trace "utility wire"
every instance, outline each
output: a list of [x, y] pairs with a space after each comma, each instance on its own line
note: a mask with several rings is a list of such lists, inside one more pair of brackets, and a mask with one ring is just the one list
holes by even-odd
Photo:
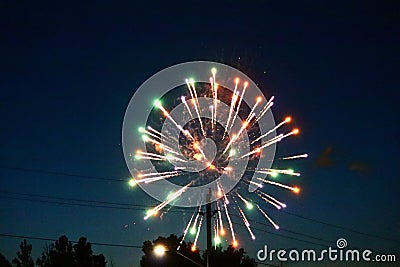
[[335, 228], [351, 232], [370, 237], [380, 239], [387, 241], [395, 242], [400, 244], [400, 240], [398, 240], [378, 235], [367, 233], [361, 231], [355, 230], [355, 229], [343, 226], [322, 221], [315, 219], [307, 217], [293, 213], [280, 209], [281, 210], [277, 210], [271, 207], [266, 203], [258, 202], [254, 201], [254, 203], [256, 203], [265, 208], [271, 209], [280, 212], [296, 217], [316, 223]]
[[[0, 198], [5, 198], [26, 201], [31, 201], [45, 203], [75, 206], [106, 208], [113, 209], [132, 210], [145, 211], [148, 206], [144, 205], [121, 203], [89, 200], [85, 200], [74, 198], [67, 198], [55, 197], [46, 195], [34, 194], [18, 193], [7, 191], [0, 191]], [[332, 241], [323, 239], [322, 238], [282, 228], [279, 229], [282, 231], [312, 239], [322, 241], [331, 245]], [[249, 222], [253, 222], [260, 225], [275, 229], [274, 227], [267, 223], [251, 219], [248, 219]], [[176, 208], [174, 209], [168, 211], [170, 212], [184, 212], [188, 209]], [[49, 200], [26, 198], [27, 197], [37, 197], [51, 199], [55, 199], [58, 201]], [[2, 193], [20, 196], [24, 197], [5, 196], [1, 196]], [[64, 202], [66, 201], [73, 201], [86, 202], [91, 204], [81, 203], [76, 203]], [[231, 217], [241, 218], [241, 216], [235, 214], [231, 214], [230, 213]], [[111, 204], [112, 206], [104, 205], [105, 204]], [[98, 203], [103, 205], [96, 205]], [[267, 233], [273, 233], [272, 231]], [[118, 206], [113, 206], [115, 205], [120, 205]]]
[[14, 192], [10, 191], [0, 190], [0, 194], [8, 194], [22, 196], [31, 197], [35, 197], [53, 199], [70, 201], [85, 202], [90, 203], [105, 204], [122, 206], [135, 207], [148, 207], [153, 205], [157, 205], [157, 203], [147, 204], [149, 205], [139, 204], [124, 203], [116, 202], [101, 201], [95, 200], [81, 199], [75, 198], [71, 198], [59, 197], [41, 194], [37, 194], [25, 193]]
[[[88, 204], [78, 203], [72, 203], [57, 201], [50, 200], [30, 199], [20, 197], [4, 196], [0, 196], [0, 197], [27, 201], [34, 202], [46, 203], [62, 205], [68, 205], [90, 207], [96, 207], [116, 209], [142, 210], [146, 210], [142, 207], [118, 207], [112, 206], [96, 205], [92, 203]], [[251, 228], [256, 231], [265, 233], [296, 241], [315, 245], [323, 247], [326, 247], [327, 245], [303, 239], [285, 235], [259, 228], [255, 227]], [[41, 237], [36, 237], [19, 235], [5, 234], [0, 234], [0, 236], [20, 238], [24, 238], [41, 240], [48, 241], [56, 241], [56, 239], [52, 239]], [[92, 244], [97, 245], [109, 246], [120, 247], [142, 247], [137, 246], [123, 245], [119, 244], [105, 243], [91, 242]], [[334, 242], [313, 236], [308, 237], [316, 240], [326, 242], [330, 244]], [[247, 227], [243, 223], [232, 220], [232, 224], [243, 228]], [[171, 210], [168, 212], [178, 212], [182, 213], [188, 210], [177, 209], [175, 210]], [[231, 217], [236, 217], [241, 219], [241, 217], [231, 213]], [[299, 233], [292, 231], [288, 231], [294, 234], [305, 235], [301, 233]], [[251, 220], [260, 224], [265, 224], [257, 221]], [[225, 218], [224, 220], [226, 223], [227, 221]]]
[[62, 172], [52, 171], [40, 169], [36, 169], [17, 167], [0, 165], [0, 169], [5, 169], [17, 171], [27, 172], [42, 173], [52, 175], [63, 176], [79, 178], [87, 179], [104, 181], [123, 182], [127, 182], [126, 179], [118, 179], [106, 177], [91, 176]]
[[[46, 238], [45, 237], [29, 236], [22, 235], [10, 234], [0, 233], [1, 238], [2, 237], [19, 238], [34, 240], [49, 241], [54, 241], [52, 242], [58, 241], [58, 239]], [[89, 242], [93, 245], [102, 246], [114, 247], [133, 248], [141, 249], [142, 247], [143, 246], [133, 245], [119, 244], [111, 243], [91, 242]], [[78, 241], [70, 241], [73, 243], [78, 243]]]
[[[266, 233], [277, 236], [301, 242], [315, 245], [323, 247], [326, 247], [326, 244], [317, 243], [315, 242], [302, 239], [285, 235], [269, 231], [267, 231], [267, 230], [255, 227], [251, 227], [251, 229], [256, 231]], [[243, 227], [241, 228], [246, 228], [246, 226], [242, 223], [237, 222], [232, 220], [232, 224], [238, 226]]]
[[[51, 171], [47, 170], [26, 168], [12, 166], [8, 166], [0, 165], [0, 169], [6, 169], [10, 170], [28, 172], [43, 173], [52, 175], [65, 176], [86, 179], [91, 179], [103, 181], [126, 182], [126, 179], [119, 179], [103, 177], [91, 176], [61, 172]], [[395, 242], [400, 244], [400, 241], [390, 238], [378, 235], [367, 233], [360, 231], [347, 227], [340, 225], [330, 223], [319, 220], [301, 215], [289, 212], [282, 209], [278, 211], [289, 215], [316, 223], [335, 228], [355, 233], [366, 236], [380, 239], [388, 241]], [[275, 211], [277, 211], [263, 202], [258, 202], [254, 201], [254, 203], [261, 205], [265, 208], [272, 209]]]
[[[132, 210], [136, 210], [143, 211], [146, 209], [143, 207], [120, 207], [103, 205], [99, 205], [91, 203], [90, 204], [78, 203], [74, 203], [64, 202], [57, 200], [51, 200], [31, 199], [22, 197], [4, 196], [0, 196], [0, 198], [6, 198], [10, 199], [27, 201], [31, 202], [35, 202], [53, 204], [63, 205], [78, 206], [88, 207], [103, 208], [117, 209]], [[306, 240], [285, 235], [280, 234], [275, 232], [268, 231], [264, 229], [252, 227], [252, 229], [262, 232], [281, 237], [316, 245], [321, 246], [327, 246], [322, 244]], [[181, 209], [173, 209], [168, 212], [175, 212], [182, 213], [188, 211]], [[317, 237], [313, 237], [314, 239], [330, 243], [332, 243], [331, 241], [327, 241], [323, 239]], [[243, 224], [233, 221], [232, 222], [236, 225], [243, 227], [245, 227]], [[241, 218], [241, 217], [231, 213], [231, 217], [236, 217]], [[297, 232], [291, 231], [295, 234]], [[300, 232], [296, 234], [301, 234]]]
[[[147, 210], [149, 206], [153, 206], [157, 205], [157, 203], [145, 205], [141, 204], [123, 203], [92, 200], [73, 198], [68, 198], [58, 197], [40, 194], [34, 194], [20, 193], [8, 191], [0, 190], [0, 198], [5, 198], [26, 201], [30, 201], [46, 203], [51, 203], [63, 205], [91, 207], [104, 208], [126, 210], [134, 210], [143, 211]], [[323, 239], [322, 238], [311, 235], [290, 230], [284, 228], [280, 228], [280, 230], [289, 233], [325, 242], [331, 245], [332, 241]], [[270, 224], [252, 219], [247, 219], [251, 222], [271, 228], [274, 228]], [[370, 234], [366, 236], [382, 239], [395, 242], [400, 243], [398, 240], [381, 237], [374, 235]], [[187, 211], [189, 212], [187, 208], [182, 208], [176, 207], [168, 212], [183, 212]], [[1, 194], [13, 195], [22, 196], [24, 197], [1, 196]], [[240, 216], [235, 214], [231, 214], [232, 217], [242, 218]], [[32, 197], [47, 198], [45, 199], [34, 199], [30, 198]], [[60, 201], [50, 201], [46, 199], [51, 199], [62, 200]], [[264, 204], [256, 203], [262, 206]], [[72, 203], [68, 201], [75, 201]], [[81, 202], [79, 203], [74, 203], [76, 202]], [[94, 205], [99, 204], [101, 205]]]

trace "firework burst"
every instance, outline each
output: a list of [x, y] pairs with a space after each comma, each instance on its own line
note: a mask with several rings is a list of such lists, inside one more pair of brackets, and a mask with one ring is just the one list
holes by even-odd
[[[274, 104], [274, 96], [267, 100], [262, 96], [255, 96], [253, 103], [245, 103], [244, 98], [252, 89], [248, 81], [233, 77], [222, 77], [231, 82], [233, 90], [221, 86], [218, 82], [218, 72], [216, 68], [210, 68], [208, 82], [197, 82], [192, 78], [185, 79], [185, 87], [156, 100], [146, 123], [138, 129], [147, 150], [138, 150], [130, 154], [134, 161], [150, 160], [155, 169], [136, 169], [134, 177], [129, 181], [129, 185], [154, 184], [167, 180], [180, 185], [180, 189], [170, 192], [161, 203], [146, 212], [145, 220], [158, 215], [168, 205], [172, 205], [191, 189], [197, 187], [208, 186], [209, 192], [207, 199], [198, 200], [194, 211], [184, 229], [182, 243], [189, 233], [194, 239], [192, 250], [196, 249], [203, 222], [202, 210], [204, 205], [212, 199], [215, 200], [216, 213], [213, 228], [215, 245], [219, 244], [223, 235], [236, 248], [239, 243], [231, 217], [239, 216], [253, 241], [257, 237], [253, 232], [248, 217], [251, 210], [258, 212], [276, 229], [280, 229], [278, 225], [257, 202], [255, 198], [277, 209], [285, 208], [287, 204], [268, 193], [267, 186], [274, 186], [298, 194], [300, 190], [299, 186], [280, 183], [277, 179], [278, 175], [301, 176], [298, 171], [273, 168], [259, 164], [261, 159], [270, 152], [269, 148], [286, 138], [301, 133], [298, 128], [286, 129], [292, 121], [291, 117], [284, 118], [281, 122], [264, 132], [260, 126], [261, 121], [271, 109]], [[180, 103], [182, 107], [178, 114], [186, 118], [184, 125], [171, 110]], [[282, 156], [281, 161], [307, 158], [307, 154]], [[228, 181], [235, 182], [234, 186], [227, 185]], [[245, 159], [244, 170], [240, 162]], [[255, 193], [251, 195], [247, 192], [247, 188]], [[165, 129], [166, 124], [170, 125]]]

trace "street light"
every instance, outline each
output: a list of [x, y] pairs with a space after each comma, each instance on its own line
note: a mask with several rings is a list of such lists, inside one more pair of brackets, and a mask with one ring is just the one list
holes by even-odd
[[197, 266], [201, 267], [205, 267], [204, 266], [198, 263], [186, 256], [179, 252], [175, 250], [170, 250], [165, 246], [161, 244], [157, 244], [159, 245], [154, 246], [153, 250], [154, 254], [158, 257], [161, 257], [165, 255], [167, 251], [168, 252], [172, 252], [171, 251], [175, 253], [188, 260]]
[[157, 257], [161, 257], [166, 253], [167, 249], [165, 246], [161, 245], [156, 245], [154, 248], [154, 252]]

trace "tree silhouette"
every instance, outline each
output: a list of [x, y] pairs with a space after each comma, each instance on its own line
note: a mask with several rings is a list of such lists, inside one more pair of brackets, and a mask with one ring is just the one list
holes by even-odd
[[[211, 251], [210, 254], [210, 266], [214, 267], [215, 266], [221, 266], [226, 265], [224, 266], [241, 267], [252, 267], [257, 266], [255, 260], [245, 255], [246, 254], [244, 249], [240, 248], [239, 250], [235, 250], [235, 248], [231, 245], [229, 245], [226, 250], [222, 251], [222, 246], [217, 246], [217, 248], [216, 249]], [[204, 253], [203, 257], [206, 257], [206, 253]]]
[[78, 242], [78, 243], [73, 246], [66, 236], [61, 236], [54, 244], [50, 244], [45, 250], [42, 254], [41, 258], [37, 258], [36, 264], [40, 267], [105, 267], [106, 265], [105, 257], [101, 254], [97, 255], [93, 255], [93, 252], [90, 244], [85, 237], [81, 237]]
[[75, 259], [77, 263], [77, 267], [83, 267], [90, 266], [92, 262], [92, 256], [93, 252], [91, 248], [91, 244], [87, 242], [87, 238], [81, 237], [78, 242], [78, 243], [74, 245]]
[[32, 245], [28, 245], [26, 240], [24, 238], [24, 240], [20, 245], [20, 251], [17, 252], [17, 257], [12, 260], [12, 263], [15, 264], [16, 267], [32, 267], [34, 266], [34, 262], [32, 258], [31, 259]]
[[[144, 253], [140, 262], [141, 267], [159, 266], [160, 267], [178, 267], [176, 266], [185, 267], [185, 266], [192, 267], [196, 265], [184, 256], [186, 256], [195, 262], [204, 266], [206, 265], [206, 252], [201, 256], [197, 249], [195, 252], [191, 251], [192, 243], [182, 242], [179, 251], [176, 250], [181, 239], [175, 235], [171, 235], [168, 237], [159, 237], [155, 240], [151, 241], [146, 241], [143, 243], [142, 250]], [[211, 251], [210, 252], [210, 266], [213, 267], [225, 266], [234, 267], [253, 267], [257, 266], [254, 259], [252, 259], [245, 255], [245, 250], [242, 248], [236, 251], [231, 245], [225, 250], [223, 250], [221, 245]], [[154, 254], [154, 246], [161, 244], [167, 248], [166, 254], [161, 257]], [[180, 252], [183, 255], [179, 255]]]
[[0, 267], [12, 267], [11, 263], [5, 258], [5, 256], [0, 253]]

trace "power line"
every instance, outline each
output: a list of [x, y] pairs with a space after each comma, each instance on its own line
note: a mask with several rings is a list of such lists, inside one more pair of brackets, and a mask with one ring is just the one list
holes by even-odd
[[[56, 242], [59, 239], [45, 238], [46, 237], [28, 236], [22, 235], [10, 234], [0, 233], [0, 236], [5, 237], [16, 238], [20, 238], [33, 240], [50, 241]], [[133, 245], [119, 244], [109, 243], [93, 242], [89, 242], [93, 245], [102, 246], [114, 247], [133, 248], [141, 249], [142, 247], [143, 246]], [[78, 243], [78, 241], [69, 241], [72, 243]]]
[[63, 172], [52, 171], [40, 169], [23, 168], [21, 167], [6, 166], [2, 165], [4, 166], [0, 166], [1, 169], [5, 169], [17, 171], [27, 172], [42, 173], [52, 175], [63, 176], [79, 178], [104, 181], [122, 182], [126, 182], [126, 179], [118, 179], [106, 177], [102, 177], [85, 175], [76, 174]]
[[[40, 169], [36, 169], [26, 168], [11, 166], [0, 166], [1, 169], [7, 169], [11, 170], [28, 172], [43, 173], [53, 175], [65, 176], [86, 179], [90, 179], [104, 181], [123, 182], [127, 181], [123, 179], [118, 179], [105, 177], [91, 176], [61, 172], [52, 171]], [[347, 227], [340, 225], [330, 223], [319, 220], [301, 215], [289, 212], [282, 209], [278, 211], [289, 215], [316, 223], [324, 225], [330, 227], [347, 231], [366, 236], [380, 239], [393, 242], [400, 243], [400, 241], [382, 236], [377, 235], [363, 232]], [[256, 203], [263, 206], [263, 207], [277, 211], [277, 210], [270, 207], [265, 203], [261, 203], [256, 201], [253, 202]]]
[[[141, 207], [120, 207], [103, 205], [99, 205], [92, 203], [88, 204], [82, 203], [76, 203], [64, 202], [57, 200], [53, 200], [33, 199], [21, 197], [5, 196], [0, 196], [0, 198], [6, 198], [10, 199], [27, 201], [31, 202], [35, 202], [53, 204], [63, 205], [76, 206], [88, 207], [103, 208], [117, 209], [130, 210], [134, 210], [145, 211], [145, 206]], [[297, 241], [303, 242], [320, 246], [326, 246], [321, 244], [302, 239], [284, 235], [277, 233], [268, 231], [263, 229], [252, 227], [252, 229], [262, 232]], [[188, 211], [181, 208], [170, 210], [167, 212], [173, 212], [182, 213]], [[242, 227], [246, 227], [243, 224], [233, 221], [234, 224]], [[331, 241], [327, 241], [323, 239], [316, 237], [312, 237], [318, 240], [327, 242], [332, 243]], [[231, 214], [232, 217], [236, 217], [241, 218], [239, 215]], [[292, 233], [303, 235], [303, 234], [292, 231]], [[257, 223], [262, 224], [264, 223], [252, 220]], [[58, 197], [57, 199], [63, 199]], [[25, 195], [30, 195], [28, 194], [22, 194]], [[94, 202], [96, 201], [91, 201]]]
[[322, 221], [315, 219], [307, 217], [293, 213], [283, 210], [277, 210], [270, 207], [265, 203], [261, 203], [255, 201], [253, 202], [263, 206], [264, 207], [293, 216], [306, 220], [316, 223], [335, 228], [351, 232], [366, 236], [384, 240], [393, 242], [400, 243], [400, 240], [393, 239], [386, 237], [373, 234], [367, 233], [360, 231], [347, 227]]
[[[8, 196], [1, 196], [0, 194], [0, 198], [18, 200], [30, 202], [34, 202], [62, 205], [73, 206], [89, 207], [100, 208], [115, 209], [124, 210], [146, 211], [147, 209], [144, 207], [123, 207], [117, 206], [101, 205], [90, 203], [92, 204], [79, 203], [75, 203], [67, 202], [52, 200], [36, 199], [20, 197]], [[186, 212], [183, 210], [171, 210], [167, 211], [172, 213], [177, 212]]]
[[135, 207], [147, 207], [153, 205], [157, 205], [155, 204], [151, 204], [147, 205], [139, 204], [124, 203], [116, 202], [103, 201], [93, 200], [74, 198], [71, 198], [59, 197], [41, 194], [37, 194], [25, 193], [14, 192], [10, 191], [0, 190], [0, 194], [8, 194], [21, 196], [34, 197], [45, 198], [61, 200], [73, 201], [82, 202], [92, 203], [105, 204], [122, 206]]
[[[24, 197], [2, 196], [0, 195], [0, 198], [5, 198], [17, 200], [39, 202], [44, 203], [64, 205], [75, 206], [89, 207], [102, 208], [114, 209], [127, 210], [132, 210], [143, 211], [147, 210], [149, 206], [153, 206], [157, 204], [153, 204], [143, 205], [144, 204], [123, 203], [102, 201], [92, 200], [73, 198], [68, 198], [58, 197], [40, 194], [32, 194], [12, 192], [2, 190], [0, 194], [9, 194], [13, 195], [22, 196]], [[319, 237], [315, 236], [290, 230], [282, 228], [279, 230], [296, 235], [324, 242], [330, 244], [333, 242]], [[270, 224], [252, 219], [247, 219], [251, 222], [268, 227], [273, 228]], [[179, 212], [181, 213], [189, 210], [186, 208], [182, 208], [177, 207], [167, 212]], [[231, 214], [232, 217], [236, 217], [241, 219], [241, 215]], [[47, 198], [45, 199], [32, 199], [32, 197]], [[275, 235], [282, 236], [274, 232], [267, 232]], [[389, 239], [387, 239], [391, 241], [398, 242], [400, 241]], [[48, 199], [54, 199], [57, 201], [51, 200], [45, 200]], [[377, 236], [371, 235], [372, 238]], [[261, 230], [256, 228], [252, 227], [254, 229]], [[75, 201], [72, 203], [68, 201]], [[81, 203], [74, 203], [79, 202]]]
[[[325, 242], [329, 244], [333, 243], [332, 242], [331, 240], [322, 239], [322, 238], [307, 234], [305, 234], [290, 230], [282, 228], [279, 228], [279, 231], [282, 231], [297, 235], [313, 239]], [[254, 222], [254, 223], [269, 227], [270, 228], [275, 228], [267, 223], [263, 222], [259, 222], [259, 221], [247, 218], [248, 221], [250, 222]], [[242, 219], [242, 217], [238, 215], [234, 214], [230, 214], [231, 217], [236, 217]], [[276, 235], [280, 235], [275, 232], [269, 232], [269, 231], [266, 233], [270, 233]], [[259, 231], [261, 230], [253, 227], [251, 228]], [[312, 242], [311, 244], [313, 244]]]
[[[40, 199], [23, 198], [6, 196], [0, 196], [0, 198], [6, 198], [27, 201], [32, 201], [46, 203], [62, 204], [66, 205], [75, 206], [92, 207], [116, 209], [127, 210], [137, 210], [142, 211], [146, 210], [149, 206], [156, 205], [156, 203], [147, 205], [129, 203], [125, 203], [102, 201], [92, 200], [73, 198], [67, 198], [38, 194], [33, 194], [21, 193], [6, 191], [0, 191], [0, 194], [8, 194], [27, 197], [35, 197], [51, 199], [62, 200], [63, 201], [52, 201]], [[286, 232], [300, 236], [317, 240], [325, 242], [330, 244], [332, 241], [324, 239], [311, 235], [297, 232], [283, 228], [280, 228], [280, 230]], [[268, 227], [273, 228], [270, 224], [252, 219], [247, 219], [251, 222]], [[179, 208], [177, 207], [172, 210], [168, 212], [175, 212], [188, 211], [184, 208]], [[398, 242], [397, 240], [385, 238], [380, 238], [383, 239]], [[64, 202], [69, 201], [84, 202], [82, 203], [76, 203]], [[241, 218], [240, 216], [235, 214], [231, 214], [231, 216]], [[377, 236], [369, 234], [373, 237]], [[85, 203], [91, 203], [90, 205]], [[101, 204], [99, 205], [93, 205], [95, 204]], [[261, 205], [261, 203], [257, 203]]]
[[[58, 201], [34, 199], [28, 199], [19, 197], [1, 196], [0, 197], [13, 199], [24, 200], [34, 202], [47, 203], [63, 205], [68, 205], [90, 207], [96, 207], [116, 209], [121, 209], [140, 210], [142, 211], [146, 209], [139, 207], [118, 207], [97, 205], [93, 204], [71, 203]], [[315, 242], [290, 236], [285, 235], [274, 232], [269, 231], [255, 227], [252, 227], [253, 230], [260, 232], [266, 233], [288, 239], [293, 240], [300, 242], [311, 244], [323, 247], [326, 247], [326, 244], [317, 243]], [[20, 235], [4, 234], [0, 234], [0, 236], [8, 237], [21, 238], [40, 240], [47, 241], [58, 241], [55, 239], [40, 237], [28, 236]], [[105, 246], [121, 247], [125, 247], [142, 248], [138, 246], [119, 244], [108, 243], [90, 242], [94, 245]], [[232, 220], [232, 224], [243, 228], [247, 227], [243, 223], [235, 222], [237, 221]], [[331, 242], [318, 237], [310, 236], [312, 238], [321, 241], [331, 243]], [[168, 212], [178, 212], [182, 213], [187, 210], [177, 209]], [[294, 231], [288, 231], [292, 233], [300, 235], [308, 236]], [[255, 220], [251, 220], [257, 223], [264, 225], [264, 223], [259, 222]], [[241, 217], [231, 213], [231, 217]], [[76, 243], [76, 240], [71, 242]], [[224, 220], [226, 223], [227, 221], [225, 218]], [[258, 264], [264, 264], [263, 262]]]
[[[315, 245], [323, 247], [326, 247], [326, 244], [317, 243], [315, 242], [302, 239], [285, 235], [269, 231], [255, 227], [251, 227], [252, 230], [255, 230], [261, 232], [266, 233], [277, 236], [301, 242]], [[241, 228], [246, 228], [246, 227], [243, 223], [239, 223], [237, 222], [232, 220], [232, 224], [238, 226], [243, 227]]]
[[111, 206], [103, 205], [88, 204], [80, 203], [74, 203], [58, 201], [50, 200], [32, 199], [20, 197], [6, 196], [0, 196], [0, 198], [10, 199], [17, 200], [32, 202], [36, 202], [54, 204], [62, 205], [77, 206], [87, 207], [106, 208], [112, 209], [129, 210], [138, 210], [142, 211], [146, 210], [144, 208], [124, 207]]

